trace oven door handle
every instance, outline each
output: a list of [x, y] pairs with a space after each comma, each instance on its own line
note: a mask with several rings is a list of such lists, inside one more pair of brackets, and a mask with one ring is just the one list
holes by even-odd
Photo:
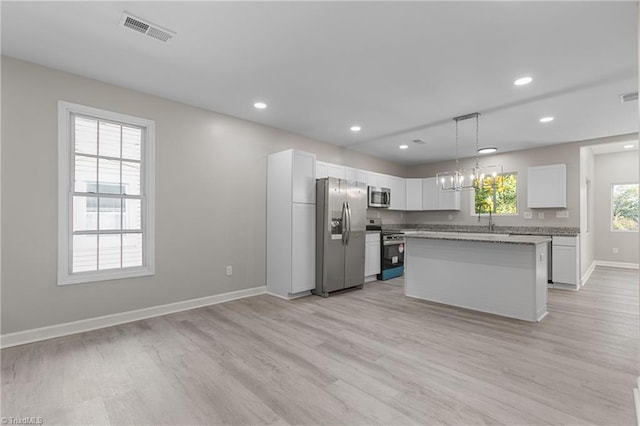
[[394, 240], [390, 241], [384, 241], [383, 244], [384, 246], [397, 245], [404, 244], [404, 241], [398, 240]]

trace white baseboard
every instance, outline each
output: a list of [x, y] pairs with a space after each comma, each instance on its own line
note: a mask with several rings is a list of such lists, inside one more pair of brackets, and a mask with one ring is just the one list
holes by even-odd
[[265, 293], [281, 299], [288, 300], [293, 300], [299, 298], [308, 296], [312, 294], [311, 291], [306, 291], [299, 293], [291, 294], [287, 294], [289, 295], [285, 296], [267, 291]]
[[608, 261], [603, 261], [595, 260], [594, 262], [596, 266], [612, 267], [616, 268], [635, 269], [639, 269], [639, 264], [637, 263], [618, 262]]
[[135, 321], [164, 315], [234, 300], [266, 293], [266, 286], [261, 286], [210, 296], [141, 309], [65, 323], [0, 335], [0, 347], [5, 348], [43, 340], [89, 331]]
[[581, 279], [581, 285], [584, 286], [587, 282], [594, 270], [596, 266], [596, 263], [597, 262], [593, 261]]

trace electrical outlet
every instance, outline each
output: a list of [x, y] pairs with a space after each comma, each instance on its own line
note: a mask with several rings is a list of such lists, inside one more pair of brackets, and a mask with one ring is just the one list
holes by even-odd
[[226, 275], [228, 276], [232, 276], [232, 266], [227, 266], [226, 269]]
[[556, 218], [569, 218], [569, 212], [568, 210], [565, 210], [561, 211], [556, 211]]
[[538, 219], [544, 219], [544, 212], [538, 212], [538, 216], [537, 214]]
[[524, 214], [524, 219], [532, 219], [533, 215], [531, 211], [525, 211]]
[[452, 214], [448, 214], [448, 220], [453, 220], [453, 215]]
[[618, 254], [619, 251], [618, 248], [615, 247], [613, 248], [612, 249], [613, 254]]

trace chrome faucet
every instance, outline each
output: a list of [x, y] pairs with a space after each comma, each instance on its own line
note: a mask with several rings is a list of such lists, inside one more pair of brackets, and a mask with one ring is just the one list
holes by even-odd
[[[489, 232], [491, 233], [495, 232], [495, 223], [492, 216], [492, 212], [490, 210], [489, 212], [488, 220], [488, 224]], [[481, 215], [479, 214], [478, 214], [478, 221], [479, 223], [481, 219]]]

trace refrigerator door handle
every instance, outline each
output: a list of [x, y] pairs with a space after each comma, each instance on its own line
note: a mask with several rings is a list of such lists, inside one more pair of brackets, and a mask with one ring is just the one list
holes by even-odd
[[343, 245], [347, 245], [347, 221], [348, 223], [347, 214], [347, 202], [343, 200], [342, 209], [341, 219], [342, 221], [342, 241]]
[[346, 204], [347, 210], [347, 221], [348, 219], [347, 226], [347, 244], [349, 243], [351, 232], [351, 208], [349, 203], [347, 200]]

